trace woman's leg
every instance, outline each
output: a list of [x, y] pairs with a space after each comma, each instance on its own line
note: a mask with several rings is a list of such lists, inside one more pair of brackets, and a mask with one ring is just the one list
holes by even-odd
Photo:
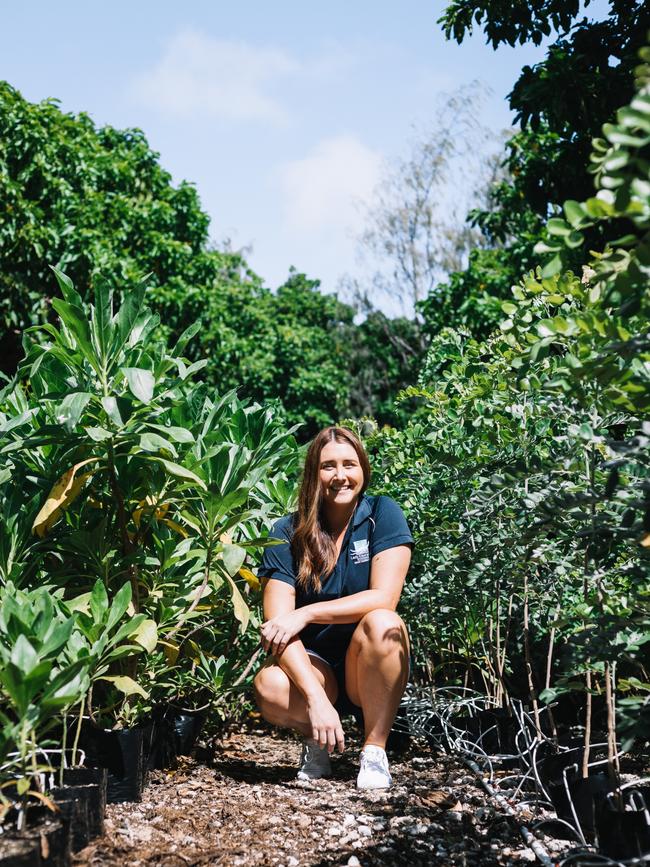
[[[279, 665], [273, 656], [265, 663], [256, 676], [253, 683], [256, 702], [264, 719], [275, 725], [294, 729], [309, 738], [312, 734], [312, 728], [309, 722], [305, 701], [303, 696]], [[332, 704], [337, 700], [338, 686], [331, 667], [327, 662], [310, 654], [309, 656], [314, 672]]]
[[363, 709], [365, 732], [364, 746], [370, 744], [384, 748], [408, 679], [409, 645], [407, 630], [402, 620], [394, 611], [387, 609], [377, 609], [365, 615], [356, 628], [346, 655], [346, 691], [351, 701]]

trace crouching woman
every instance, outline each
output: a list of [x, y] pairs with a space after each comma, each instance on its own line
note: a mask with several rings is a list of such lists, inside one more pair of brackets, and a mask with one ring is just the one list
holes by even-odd
[[384, 748], [409, 676], [409, 644], [406, 626], [395, 612], [410, 562], [413, 539], [400, 507], [390, 497], [365, 495], [371, 477], [368, 457], [355, 433], [343, 428], [327, 427], [316, 436], [308, 450], [299, 493], [297, 513], [282, 517], [270, 533], [282, 543], [266, 548], [259, 573], [264, 582], [262, 644], [271, 655], [254, 679], [255, 699], [264, 718], [273, 724], [298, 730], [304, 738], [298, 778], [313, 779], [331, 774], [330, 755], [334, 749], [344, 750], [343, 714], [354, 713], [363, 719], [364, 742], [357, 781], [358, 788], [389, 788], [392, 782]]

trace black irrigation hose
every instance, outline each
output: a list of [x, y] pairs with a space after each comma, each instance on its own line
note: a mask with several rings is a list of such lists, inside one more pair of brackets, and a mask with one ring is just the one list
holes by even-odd
[[[497, 709], [488, 698], [463, 687], [444, 688], [435, 691], [410, 688], [402, 702], [402, 717], [397, 718], [395, 728], [412, 736], [425, 738], [430, 745], [436, 745], [442, 752], [456, 754], [477, 779], [490, 798], [515, 822], [525, 843], [534, 853], [539, 862], [547, 867], [632, 867], [643, 864], [650, 864], [650, 854], [622, 861], [595, 852], [587, 846], [580, 846], [558, 860], [553, 860], [544, 846], [534, 835], [533, 830], [549, 821], [565, 824], [584, 844], [583, 830], [561, 819], [543, 819], [535, 824], [532, 830], [520, 822], [520, 817], [505, 797], [492, 786], [494, 764], [506, 760], [517, 760], [526, 770], [501, 779], [520, 779], [512, 795], [517, 797], [528, 780], [542, 797], [520, 799], [519, 804], [537, 802], [553, 807], [537, 770], [537, 751], [548, 739], [542, 735], [521, 702], [512, 702], [512, 709], [519, 728], [514, 738], [515, 752], [510, 754], [489, 754], [483, 743], [490, 734], [499, 734], [497, 724], [479, 732], [474, 740], [469, 739], [468, 731], [453, 724], [452, 718], [464, 710], [470, 718], [475, 718], [479, 712]], [[639, 780], [625, 786], [638, 785]], [[488, 780], [484, 779], [487, 768]]]
[[514, 819], [522, 838], [527, 846], [533, 851], [537, 858], [544, 867], [554, 867], [555, 863], [542, 843], [536, 838], [528, 827], [520, 822], [517, 814], [504, 797], [495, 791], [492, 787], [484, 778], [480, 768], [476, 763], [469, 759], [460, 757], [465, 766], [473, 772], [482, 787], [493, 801], [509, 816]]

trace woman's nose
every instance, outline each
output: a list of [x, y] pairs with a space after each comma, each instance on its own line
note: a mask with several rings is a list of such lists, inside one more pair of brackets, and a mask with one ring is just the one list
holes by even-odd
[[342, 465], [341, 466], [337, 466], [335, 469], [336, 477], [338, 479], [345, 479], [345, 471]]

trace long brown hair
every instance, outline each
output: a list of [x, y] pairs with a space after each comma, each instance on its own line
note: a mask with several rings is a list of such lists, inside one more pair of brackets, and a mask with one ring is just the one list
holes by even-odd
[[304, 590], [311, 589], [318, 593], [321, 588], [321, 576], [330, 574], [336, 566], [337, 557], [335, 544], [329, 533], [324, 529], [322, 519], [322, 491], [320, 481], [320, 458], [322, 449], [330, 442], [347, 443], [353, 447], [357, 455], [364, 476], [364, 480], [360, 495], [366, 490], [370, 481], [371, 470], [368, 457], [358, 437], [350, 430], [335, 426], [329, 426], [320, 431], [312, 441], [307, 452], [298, 498], [298, 510], [291, 545], [298, 572], [297, 583]]

